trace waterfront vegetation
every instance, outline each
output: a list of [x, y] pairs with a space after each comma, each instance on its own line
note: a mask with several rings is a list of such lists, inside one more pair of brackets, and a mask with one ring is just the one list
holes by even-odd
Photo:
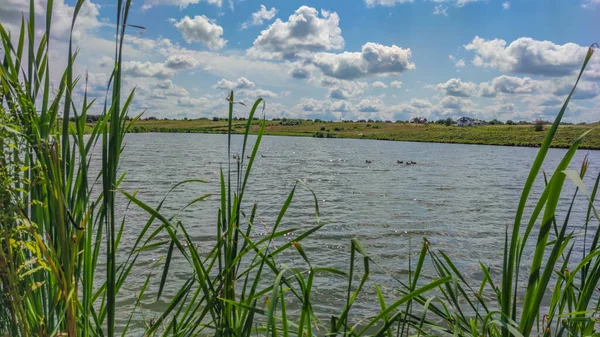
[[[131, 326], [145, 325], [145, 336], [326, 336], [406, 336], [410, 335], [499, 336], [586, 336], [597, 334], [598, 300], [597, 284], [600, 277], [599, 216], [593, 204], [600, 179], [589, 190], [582, 182], [589, 164], [584, 160], [579, 171], [567, 170], [575, 153], [591, 133], [587, 131], [573, 138], [560, 164], [546, 177], [546, 186], [533, 205], [527, 204], [550, 146], [555, 139], [573, 91], [569, 95], [553, 123], [542, 134], [541, 146], [523, 189], [513, 226], [507, 227], [505, 241], [497, 243], [503, 270], [493, 270], [481, 264], [482, 282], [470, 285], [448, 255], [436, 250], [424, 239], [414, 260], [409, 257], [410, 271], [405, 279], [395, 278], [394, 292], [384, 294], [369, 274], [386, 267], [378, 265], [361, 246], [360, 238], [351, 240], [347, 269], [341, 270], [313, 264], [303, 248], [303, 240], [309, 240], [324, 224], [320, 221], [318, 202], [314, 196], [315, 223], [306, 231], [286, 227], [285, 215], [299, 190], [316, 195], [300, 182], [290, 192], [267, 236], [254, 236], [257, 204], [249, 206], [244, 202], [252, 168], [268, 123], [264, 121], [254, 126], [254, 117], [260, 117], [265, 103], [259, 99], [249, 108], [249, 119], [239, 125], [233, 123], [234, 108], [239, 109], [231, 92], [227, 123], [229, 164], [220, 171], [220, 204], [212, 248], [208, 254], [200, 254], [179, 218], [163, 216], [160, 205], [147, 205], [132, 192], [118, 188], [126, 174], [118, 170], [124, 137], [135, 121], [126, 119], [134, 93], [122, 93], [120, 66], [123, 41], [127, 29], [130, 1], [118, 0], [114, 68], [105, 101], [74, 101], [72, 92], [86, 81], [73, 73], [76, 52], [69, 46], [68, 63], [57, 91], [51, 90], [48, 53], [53, 2], [49, 1], [43, 38], [35, 40], [37, 28], [32, 4], [30, 16], [12, 36], [0, 25], [4, 56], [0, 68], [2, 110], [0, 134], [0, 336], [128, 336]], [[347, 283], [346, 304], [327, 317], [313, 310], [314, 279], [320, 275], [334, 275]], [[564, 184], [576, 184], [576, 192], [588, 196], [587, 217], [582, 223], [570, 221], [570, 213], [556, 215]], [[133, 277], [146, 278], [137, 293], [138, 303], [122, 325], [115, 320], [120, 288]], [[141, 255], [162, 248], [168, 253], [156, 263], [160, 269], [158, 290], [148, 286], [151, 277], [131, 274]], [[148, 221], [139, 228], [125, 228], [125, 216], [116, 205], [117, 196], [148, 213]], [[165, 287], [172, 259], [187, 261], [191, 277], [172, 293]], [[150, 297], [167, 302], [162, 315], [142, 324], [131, 321], [144, 308], [141, 299]], [[358, 300], [377, 303], [380, 311], [367, 317], [357, 315], [353, 309]], [[101, 118], [86, 135], [86, 117], [92, 103], [103, 107]], [[239, 160], [232, 160], [231, 136], [236, 129], [245, 136]], [[124, 252], [119, 248], [125, 230], [139, 232], [132, 249]], [[303, 261], [302, 268], [279, 263], [283, 251], [291, 251]], [[101, 157], [100, 173], [95, 174], [89, 160], [95, 147]], [[207, 199], [206, 194], [182, 203], [184, 208]], [[173, 182], [173, 189], [204, 181]], [[247, 141], [250, 128], [258, 135], [252, 145]], [[581, 69], [580, 77], [593, 53], [591, 47]], [[77, 1], [74, 22], [84, 0]], [[293, 232], [293, 241], [280, 240]], [[526, 205], [532, 208], [525, 218]]]
[[[539, 147], [544, 140], [546, 133], [536, 131], [533, 125], [526, 124], [516, 125], [489, 125], [474, 127], [470, 126], [466, 127], [448, 126], [436, 123], [429, 124], [391, 123], [370, 121], [342, 122], [323, 122], [308, 120], [293, 120], [297, 123], [285, 123], [285, 120], [270, 120], [266, 122], [264, 133], [268, 135], [320, 137], [327, 138], [348, 138], [445, 143], [479, 144], [494, 145]], [[226, 119], [217, 121], [210, 119], [197, 119], [193, 120], [140, 120], [131, 128], [132, 132], [228, 133], [228, 123]], [[592, 149], [600, 149], [600, 131], [594, 130], [599, 124], [560, 125], [552, 143], [552, 147], [568, 148], [578, 136], [592, 129], [579, 148]], [[232, 120], [233, 132], [238, 133], [245, 133], [246, 121]], [[253, 121], [251, 131], [254, 135], [260, 130], [261, 121]], [[544, 125], [543, 130], [548, 131], [551, 125]]]

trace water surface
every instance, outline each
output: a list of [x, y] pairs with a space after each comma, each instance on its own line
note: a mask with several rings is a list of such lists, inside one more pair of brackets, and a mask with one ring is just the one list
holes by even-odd
[[[474, 145], [422, 143], [343, 139], [326, 139], [265, 136], [249, 184], [243, 211], [250, 213], [252, 203], [258, 202], [257, 236], [264, 235], [271, 229], [282, 205], [297, 181], [302, 182], [281, 227], [306, 229], [316, 225], [314, 201], [306, 185], [316, 193], [324, 228], [302, 243], [314, 265], [348, 269], [350, 241], [353, 237], [359, 238], [366, 249], [384, 270], [374, 268], [372, 280], [384, 286], [384, 290], [390, 298], [395, 298], [393, 277], [405, 278], [407, 274], [409, 249], [414, 259], [424, 236], [430, 241], [433, 248], [445, 251], [470, 280], [480, 280], [479, 261], [498, 271], [501, 265], [505, 229], [512, 224], [522, 187], [538, 149]], [[219, 198], [219, 168], [227, 169], [227, 135], [149, 133], [127, 135], [121, 169], [129, 172], [122, 188], [131, 192], [138, 190], [140, 199], [155, 207], [175, 183], [187, 179], [204, 179], [208, 184], [189, 184], [174, 190], [165, 203], [163, 210], [167, 215], [176, 215], [184, 223], [202, 253], [207, 253], [214, 239]], [[316, 311], [335, 312], [344, 302], [345, 286], [337, 277], [320, 277], [314, 297]], [[151, 267], [167, 250], [161, 249], [142, 255], [141, 267], [127, 284], [121, 297], [123, 312], [132, 306], [140, 284], [148, 273], [159, 273], [160, 269]], [[133, 239], [149, 217], [142, 211], [131, 206], [127, 212], [125, 238], [122, 248], [123, 253], [133, 244]], [[175, 259], [166, 291], [173, 291], [190, 276], [189, 268], [181, 259]], [[578, 170], [584, 155], [588, 153], [592, 164], [586, 181], [590, 186], [600, 166], [600, 151], [580, 151], [575, 157], [572, 168]], [[550, 174], [566, 151], [561, 149], [551, 149], [543, 168]], [[580, 198], [574, 210], [574, 225], [581, 225], [585, 216], [586, 206], [584, 198]], [[147, 317], [165, 304], [148, 297], [144, 302]], [[214, 196], [182, 212], [178, 210], [188, 202], [209, 192]], [[355, 306], [366, 315], [379, 307], [377, 302], [369, 300]], [[284, 258], [286, 263], [299, 267], [304, 266], [302, 259], [291, 250]], [[575, 188], [568, 181], [563, 198], [565, 203], [569, 201]], [[233, 136], [235, 154], [241, 153], [242, 136]], [[539, 195], [543, 183], [537, 182], [533, 196]], [[416, 161], [416, 165], [397, 164], [398, 161]], [[275, 244], [279, 245], [290, 238], [284, 238]]]

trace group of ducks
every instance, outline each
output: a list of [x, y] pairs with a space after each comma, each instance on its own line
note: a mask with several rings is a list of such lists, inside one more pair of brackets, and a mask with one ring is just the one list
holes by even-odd
[[[405, 163], [407, 165], [416, 165], [417, 163], [413, 161], [406, 161], [406, 162], [398, 160], [397, 163], [399, 164], [403, 164]], [[367, 165], [368, 164], [372, 163], [372, 161], [370, 160], [366, 160]]]
[[[239, 156], [235, 154], [233, 155], [233, 159], [239, 159], [240, 156]], [[246, 158], [249, 159], [252, 157], [249, 155], [247, 155]], [[261, 155], [262, 158], [266, 158], [266, 155]]]

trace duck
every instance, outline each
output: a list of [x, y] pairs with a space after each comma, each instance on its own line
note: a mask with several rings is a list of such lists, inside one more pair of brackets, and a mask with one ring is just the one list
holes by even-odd
[[246, 156], [248, 160], [249, 159], [252, 157], [249, 155]]
[[261, 155], [262, 158], [266, 158], [266, 155]]
[[398, 160], [397, 162], [398, 164], [402, 164], [405, 162]]
[[235, 153], [233, 156], [233, 159], [238, 159], [238, 157]]
[[367, 165], [368, 164], [372, 163], [372, 161], [368, 160], [366, 160]]
[[417, 163], [413, 161], [411, 161], [412, 166], [413, 165], [416, 165]]

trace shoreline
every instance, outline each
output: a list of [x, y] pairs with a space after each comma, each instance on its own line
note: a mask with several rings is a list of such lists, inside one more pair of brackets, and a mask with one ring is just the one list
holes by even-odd
[[[265, 136], [307, 137], [320, 138], [333, 138], [394, 141], [417, 142], [447, 144], [484, 145], [518, 147], [540, 147], [550, 126], [546, 125], [543, 132], [536, 132], [531, 125], [492, 125], [477, 127], [466, 127], [394, 123], [324, 122], [304, 122], [298, 125], [286, 126], [274, 121], [268, 121], [264, 132]], [[183, 121], [179, 120], [163, 121], [137, 121], [131, 128], [129, 133], [184, 133], [227, 134], [227, 121], [216, 122], [204, 120]], [[597, 128], [599, 124], [588, 124], [584, 125], [564, 125], [559, 127], [552, 148], [569, 148], [572, 143], [578, 136], [591, 129]], [[585, 141], [581, 144], [580, 149], [593, 150], [600, 150], [600, 131], [594, 130], [587, 135]], [[248, 121], [234, 121], [231, 132], [241, 134]], [[254, 121], [252, 127], [251, 134], [258, 134], [260, 122]]]

